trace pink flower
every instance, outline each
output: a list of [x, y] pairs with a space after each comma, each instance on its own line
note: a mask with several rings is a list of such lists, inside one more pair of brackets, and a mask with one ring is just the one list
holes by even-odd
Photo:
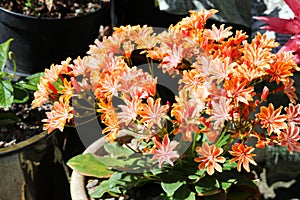
[[170, 140], [168, 136], [168, 134], [166, 134], [163, 139], [162, 143], [161, 143], [154, 138], [153, 139], [155, 145], [157, 149], [153, 150], [152, 152], [154, 155], [152, 159], [154, 160], [158, 160], [158, 167], [161, 168], [163, 163], [166, 162], [170, 164], [171, 166], [175, 165], [173, 164], [174, 160], [175, 160], [179, 158], [179, 154], [175, 151], [174, 150], [178, 144], [178, 143], [179, 142], [175, 141], [170, 142]]

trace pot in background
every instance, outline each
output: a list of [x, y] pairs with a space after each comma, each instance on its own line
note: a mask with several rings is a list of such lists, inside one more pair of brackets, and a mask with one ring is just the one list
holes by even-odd
[[71, 170], [65, 163], [72, 157], [82, 153], [85, 149], [85, 148], [81, 141], [75, 128], [68, 127], [63, 131], [65, 132], [55, 131], [49, 135], [47, 131], [44, 131], [26, 140], [9, 147], [0, 148], [0, 170], [1, 174], [0, 185], [1, 190], [0, 195], [0, 200], [18, 200], [22, 199], [31, 200], [71, 200], [69, 183]]
[[30, 74], [43, 71], [54, 63], [59, 63], [69, 57], [74, 58], [85, 55], [90, 46], [99, 35], [99, 29], [101, 25], [105, 26], [110, 24], [110, 5], [107, 1], [105, 3], [101, 1], [101, 9], [87, 15], [63, 19], [45, 18], [40, 18], [28, 16], [10, 11], [0, 7], [0, 43], [10, 38], [15, 38], [11, 45], [10, 50], [13, 51], [16, 56], [17, 69], [19, 73]]

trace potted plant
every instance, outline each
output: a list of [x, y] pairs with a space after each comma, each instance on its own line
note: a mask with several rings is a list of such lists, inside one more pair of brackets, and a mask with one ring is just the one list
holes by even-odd
[[[149, 199], [201, 199], [205, 198], [218, 199], [260, 199], [260, 192], [256, 184], [260, 180], [252, 174], [253, 170], [261, 168], [256, 158], [255, 150], [273, 145], [286, 147], [290, 153], [300, 152], [299, 133], [299, 106], [292, 79], [293, 73], [299, 69], [291, 53], [283, 51], [274, 54], [271, 50], [279, 45], [276, 41], [259, 33], [249, 42], [246, 33], [242, 31], [231, 32], [231, 27], [212, 25], [212, 28], [206, 28], [206, 21], [218, 11], [213, 9], [209, 10], [202, 9], [197, 11], [190, 11], [190, 16], [184, 18], [175, 25], [164, 31], [156, 33], [152, 27], [144, 26], [122, 26], [114, 29], [112, 36], [104, 38], [102, 42], [98, 40], [91, 46], [87, 56], [73, 60], [68, 59], [59, 65], [53, 65], [41, 79], [32, 107], [39, 107], [49, 101], [54, 107], [47, 115], [44, 126], [50, 132], [57, 129], [63, 130], [65, 126], [77, 125], [76, 120], [89, 116], [96, 116], [102, 129], [103, 137], [90, 146], [85, 153], [74, 157], [67, 163], [73, 170], [71, 182], [73, 199], [104, 198], [142, 199], [137, 194], [142, 194], [143, 199], [147, 198], [147, 189], [156, 196]], [[176, 90], [174, 99], [159, 89], [158, 84], [165, 84], [166, 78], [156, 77], [156, 71], [163, 71], [167, 77], [180, 79], [171, 83]], [[267, 101], [274, 93], [285, 93], [290, 101], [290, 105], [276, 107]], [[139, 50], [147, 61], [147, 65], [135, 66], [133, 58], [135, 50]], [[81, 186], [83, 193], [78, 194], [77, 184]], [[87, 128], [83, 134], [89, 133]]]
[[11, 46], [11, 50], [17, 55], [23, 55], [16, 58], [18, 65], [18, 72], [26, 75], [42, 71], [53, 63], [56, 63], [67, 58], [69, 56], [73, 56], [84, 55], [88, 49], [88, 45], [92, 43], [99, 35], [100, 26], [110, 25], [110, 10], [109, 1], [95, 0], [77, 0], [73, 1], [67, 0], [52, 0], [48, 1], [30, 0], [23, 1], [11, 0], [5, 0], [0, 2], [0, 42], [4, 42], [9, 38], [14, 38], [15, 42]]
[[[69, 149], [63, 148], [63, 142], [67, 139], [71, 138], [67, 129], [64, 135], [58, 132], [48, 136], [47, 131], [43, 131], [41, 120], [46, 117], [45, 112], [49, 109], [46, 105], [36, 109], [31, 109], [31, 103], [33, 96], [33, 92], [37, 90], [37, 85], [43, 73], [39, 72], [29, 76], [23, 77], [16, 75], [17, 64], [15, 60], [15, 54], [8, 50], [13, 39], [10, 39], [5, 42], [0, 44], [0, 170], [2, 174], [0, 182], [1, 191], [0, 195], [0, 199], [57, 199], [65, 200], [70, 199], [69, 180], [69, 172], [66, 163], [65, 157], [77, 155], [83, 151], [83, 148], [79, 151], [70, 155]], [[14, 71], [11, 73], [6, 71], [6, 64], [8, 60], [12, 60]], [[76, 142], [73, 135], [72, 139]], [[77, 142], [78, 147], [75, 151], [80, 147]]]

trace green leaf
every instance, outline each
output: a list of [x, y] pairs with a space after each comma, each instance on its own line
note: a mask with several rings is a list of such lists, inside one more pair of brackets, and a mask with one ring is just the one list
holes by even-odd
[[199, 181], [195, 187], [195, 189], [198, 194], [198, 195], [202, 196], [215, 194], [221, 191], [220, 189], [220, 185], [217, 179], [214, 178], [210, 176], [205, 176], [204, 178]]
[[177, 190], [173, 196], [176, 200], [194, 200], [195, 198], [195, 193], [192, 193], [188, 185], [185, 184], [183, 185]]
[[197, 175], [190, 175], [187, 177], [191, 180], [195, 180], [199, 178], [199, 176]]
[[223, 164], [223, 168], [224, 172], [226, 170], [231, 170], [237, 167], [237, 163], [236, 162], [230, 163], [229, 160], [225, 160], [227, 161]]
[[14, 97], [13, 94], [13, 87], [10, 80], [3, 80], [1, 81], [0, 82], [0, 108], [8, 108], [13, 102]]
[[236, 179], [230, 179], [225, 182], [221, 182], [222, 189], [224, 189], [226, 191], [230, 186], [236, 182]]
[[9, 39], [5, 42], [0, 44], [0, 71], [3, 71], [4, 68], [8, 59], [8, 55], [10, 44], [13, 40], [12, 38], [10, 39]]
[[101, 182], [100, 185], [99, 185], [88, 190], [88, 193], [90, 197], [95, 198], [101, 198], [105, 193], [110, 191], [110, 182], [107, 180], [105, 180]]
[[113, 168], [124, 168], [126, 164], [124, 161], [124, 160], [116, 158], [110, 157], [98, 157], [97, 160], [105, 165], [105, 166]]
[[215, 145], [218, 147], [221, 147], [225, 145], [226, 143], [227, 145], [227, 142], [230, 138], [230, 134], [225, 135], [220, 141], [217, 141], [219, 142]]
[[39, 72], [37, 73], [36, 73], [32, 75], [26, 77], [26, 79], [18, 82], [17, 85], [25, 89], [36, 91], [38, 89], [37, 87], [40, 81], [40, 79], [44, 74], [44, 72]]
[[115, 157], [126, 157], [126, 158], [133, 154], [134, 153], [136, 153], [131, 150], [131, 149], [124, 147], [120, 145], [116, 142], [112, 143], [108, 143], [104, 145], [105, 150], [110, 154], [111, 154]]
[[79, 173], [86, 176], [90, 176], [94, 177], [103, 178], [111, 176], [113, 173], [113, 171], [109, 170], [106, 165], [105, 165], [96, 158], [93, 154], [89, 153], [85, 154], [78, 155], [74, 157], [67, 162], [67, 164], [71, 169], [75, 170]]
[[184, 199], [187, 200], [196, 200], [196, 194], [194, 192], [190, 192], [189, 196], [186, 198]]
[[14, 124], [18, 122], [19, 118], [13, 113], [0, 113], [0, 126], [5, 126], [9, 124]]
[[177, 190], [185, 183], [178, 181], [176, 182], [172, 183], [174, 182], [169, 183], [163, 182], [162, 181], [161, 185], [163, 189], [168, 195], [168, 196], [172, 196], [176, 191]]
[[13, 103], [23, 103], [27, 102], [29, 98], [29, 94], [27, 90], [22, 88], [18, 86], [13, 86], [14, 90], [14, 96]]

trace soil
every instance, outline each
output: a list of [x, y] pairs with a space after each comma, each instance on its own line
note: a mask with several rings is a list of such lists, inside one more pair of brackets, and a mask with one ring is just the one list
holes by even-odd
[[36, 109], [31, 109], [31, 100], [26, 103], [20, 104], [13, 104], [8, 110], [0, 109], [0, 116], [4, 113], [9, 114], [14, 114], [18, 119], [16, 123], [6, 124], [0, 126], [0, 148], [2, 148], [14, 145], [22, 141], [29, 139], [29, 138], [42, 132], [43, 130], [43, 125], [41, 120], [46, 118], [46, 111], [50, 110], [50, 106], [46, 105]]
[[[100, 0], [0, 0], [0, 6], [8, 10], [30, 16], [33, 16], [43, 18], [67, 18], [84, 15], [88, 13], [92, 12], [101, 8]], [[50, 2], [47, 7], [46, 2]]]

